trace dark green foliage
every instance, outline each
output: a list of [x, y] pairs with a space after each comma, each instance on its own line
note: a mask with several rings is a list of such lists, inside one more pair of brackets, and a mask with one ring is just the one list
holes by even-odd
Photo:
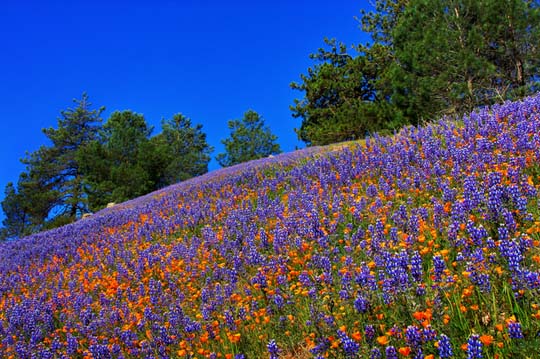
[[392, 32], [394, 39], [395, 61], [391, 67], [392, 75], [393, 101], [412, 118], [427, 118], [442, 114], [461, 114], [479, 106], [527, 95], [534, 91], [535, 76], [538, 72], [539, 22], [538, 9], [523, 1], [473, 0], [412, 0]]
[[276, 142], [277, 138], [264, 123], [264, 119], [255, 111], [249, 110], [244, 115], [243, 120], [232, 120], [228, 122], [228, 126], [231, 131], [230, 137], [222, 141], [225, 147], [225, 153], [221, 153], [216, 156], [216, 159], [221, 166], [226, 167], [245, 162], [251, 160], [261, 158], [280, 153], [281, 151], [279, 144]]
[[81, 100], [74, 100], [77, 106], [61, 112], [61, 116], [58, 120], [58, 129], [48, 128], [42, 130], [52, 144], [48, 146], [42, 146], [36, 151], [27, 155], [22, 161], [26, 166], [26, 171], [20, 175], [17, 187], [10, 183], [6, 188], [6, 196], [2, 204], [6, 217], [3, 231], [5, 237], [16, 237], [40, 230], [54, 227], [59, 223], [71, 222], [88, 211], [88, 202], [84, 193], [83, 180], [77, 155], [79, 148], [96, 139], [103, 109], [92, 110], [87, 94], [83, 94]]
[[291, 87], [304, 92], [305, 97], [292, 105], [293, 116], [302, 118], [301, 128], [297, 130], [299, 138], [309, 145], [325, 144], [362, 137], [368, 132], [393, 130], [408, 124], [415, 125], [442, 115], [460, 115], [479, 106], [520, 98], [538, 90], [540, 35], [540, 14], [538, 1], [513, 0], [508, 1], [488, 0], [377, 0], [373, 12], [362, 12], [361, 22], [363, 30], [372, 36], [372, 43], [355, 45], [357, 56], [348, 54], [345, 46], [334, 41], [325, 41], [330, 48], [311, 56], [318, 63], [305, 75], [301, 75], [302, 84], [293, 83]]
[[5, 196], [2, 202], [2, 208], [6, 218], [2, 221], [3, 227], [0, 231], [0, 240], [10, 238], [17, 238], [22, 236], [29, 231], [30, 221], [27, 205], [25, 205], [23, 196], [19, 193], [17, 193], [16, 189], [12, 182], [9, 182], [5, 189]]
[[153, 189], [150, 173], [145, 169], [145, 163], [150, 145], [150, 137], [152, 130], [145, 121], [144, 116], [130, 111], [114, 112], [103, 126], [99, 139], [91, 143], [79, 152], [79, 161], [83, 164], [82, 171], [85, 177], [86, 189], [91, 210], [96, 210], [102, 208], [109, 202], [122, 202], [149, 192]]
[[101, 209], [110, 202], [122, 202], [142, 195], [163, 187], [207, 172], [212, 148], [206, 143], [206, 136], [202, 131], [202, 125], [192, 126], [191, 120], [178, 113], [170, 120], [162, 122], [162, 133], [150, 138], [152, 130], [147, 124], [143, 116], [130, 111], [114, 112], [104, 125], [99, 140], [92, 142], [79, 152], [79, 158], [83, 166], [83, 172], [85, 176], [86, 190], [90, 207], [93, 211]]
[[51, 208], [55, 210], [56, 215], [65, 216], [73, 220], [79, 217], [88, 210], [83, 188], [83, 180], [80, 170], [80, 164], [77, 160], [77, 150], [97, 138], [101, 112], [105, 109], [91, 110], [87, 95], [83, 94], [82, 99], [73, 101], [78, 105], [75, 109], [69, 109], [61, 112], [61, 117], [58, 121], [58, 129], [47, 128], [42, 131], [52, 143], [52, 146], [43, 146], [23, 161], [28, 166], [30, 178], [42, 181], [47, 190], [56, 194], [56, 201]]
[[106, 123], [102, 126], [100, 115], [104, 109], [92, 110], [87, 95], [83, 93], [82, 100], [76, 100], [77, 108], [60, 112], [62, 116], [58, 121], [58, 128], [49, 128], [42, 130], [51, 142], [51, 146], [43, 146], [22, 160], [27, 167], [25, 172], [20, 175], [17, 185], [10, 183], [6, 186], [4, 199], [1, 204], [5, 214], [0, 234], [0, 239], [15, 238], [70, 223], [79, 218], [85, 213], [103, 208], [110, 202], [122, 202], [145, 194], [160, 188], [207, 172], [212, 147], [208, 145], [200, 124], [193, 126], [191, 120], [178, 113], [172, 119], [162, 122], [163, 132], [151, 138], [153, 128], [148, 125], [144, 116], [131, 111], [113, 112]]
[[152, 139], [156, 156], [148, 161], [152, 164], [159, 168], [155, 168], [150, 172], [160, 176], [154, 180], [157, 186], [161, 187], [204, 174], [208, 171], [208, 164], [211, 158], [210, 153], [214, 150], [206, 141], [206, 134], [202, 132], [202, 125], [200, 124], [193, 126], [190, 119], [180, 114], [175, 114], [172, 119], [166, 121], [162, 121], [162, 132]]
[[331, 50], [319, 49], [317, 54], [310, 55], [312, 59], [318, 62], [313, 68], [308, 68], [308, 75], [301, 75], [302, 83], [292, 83], [291, 88], [305, 92], [305, 98], [301, 100], [295, 100], [295, 104], [291, 108], [294, 117], [303, 118], [302, 126], [297, 131], [298, 137], [309, 145], [323, 145], [340, 141], [361, 138], [371, 131], [380, 129], [379, 119], [374, 105], [376, 93], [372, 84], [373, 76], [364, 57], [353, 57], [347, 53], [345, 45], [337, 44], [335, 40], [324, 40]]

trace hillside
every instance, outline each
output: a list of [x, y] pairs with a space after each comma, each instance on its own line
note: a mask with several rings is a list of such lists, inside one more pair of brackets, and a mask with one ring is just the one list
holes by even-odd
[[0, 358], [310, 358], [414, 358], [483, 358], [533, 357], [540, 344], [540, 216], [538, 197], [540, 182], [540, 96], [476, 112], [458, 122], [443, 121], [421, 128], [406, 128], [393, 137], [372, 137], [361, 143], [312, 148], [222, 169], [105, 210], [68, 226], [0, 245]]

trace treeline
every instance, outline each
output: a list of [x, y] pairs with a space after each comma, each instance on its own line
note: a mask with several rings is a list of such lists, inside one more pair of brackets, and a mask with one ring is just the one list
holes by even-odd
[[[417, 125], [440, 116], [457, 116], [481, 106], [520, 98], [539, 91], [540, 67], [540, 0], [376, 0], [374, 11], [363, 11], [358, 19], [362, 30], [371, 36], [371, 42], [355, 44], [350, 47], [335, 40], [325, 40], [327, 46], [311, 56], [315, 63], [291, 87], [302, 92], [304, 97], [295, 101], [291, 108], [293, 116], [301, 119], [301, 127], [295, 130], [299, 138], [308, 145], [322, 145], [361, 138], [375, 132], [390, 133], [406, 125]], [[86, 213], [100, 209], [109, 202], [119, 202], [136, 197], [162, 187], [207, 172], [212, 150], [200, 125], [193, 125], [191, 120], [180, 114], [162, 123], [162, 132], [154, 137], [142, 115], [130, 111], [116, 112], [101, 126], [101, 110], [91, 109], [87, 96], [83, 96], [76, 108], [64, 111], [56, 129], [43, 130], [53, 145], [42, 147], [22, 160], [26, 167], [17, 184], [8, 183], [2, 207], [6, 216], [0, 238], [16, 237], [76, 220]], [[222, 141], [226, 151], [215, 158], [223, 167], [281, 152], [275, 138], [255, 111], [247, 111], [242, 120], [228, 121], [232, 136]]]
[[[84, 215], [102, 209], [110, 202], [119, 203], [148, 193], [171, 184], [207, 173], [213, 147], [208, 144], [201, 124], [193, 124], [190, 119], [181, 114], [176, 114], [170, 119], [162, 120], [160, 133], [152, 136], [153, 128], [148, 125], [143, 115], [130, 111], [115, 111], [104, 123], [101, 116], [105, 108], [93, 109], [87, 95], [83, 94], [81, 100], [75, 100], [76, 107], [61, 112], [57, 128], [42, 129], [51, 144], [26, 155], [22, 160], [26, 167], [16, 184], [8, 183], [5, 190], [5, 197], [1, 204], [5, 215], [0, 233], [0, 239], [15, 238], [73, 222]], [[276, 142], [277, 137], [271, 133], [260, 115], [251, 110], [246, 112], [242, 120], [229, 120], [230, 137], [223, 140], [225, 152], [217, 155], [216, 160], [224, 167], [281, 152], [280, 147]]]
[[359, 20], [361, 28], [372, 37], [370, 43], [355, 44], [350, 51], [345, 44], [326, 39], [327, 46], [311, 56], [315, 63], [292, 88], [304, 92], [304, 98], [296, 100], [291, 109], [295, 117], [302, 119], [301, 127], [296, 130], [299, 138], [309, 145], [320, 145], [360, 138], [374, 132], [391, 132], [405, 125], [416, 125], [424, 121], [446, 115], [451, 116], [463, 114], [477, 107], [520, 98], [538, 91], [540, 56], [540, 22], [539, 1], [513, 0], [377, 0], [374, 11], [363, 12]]

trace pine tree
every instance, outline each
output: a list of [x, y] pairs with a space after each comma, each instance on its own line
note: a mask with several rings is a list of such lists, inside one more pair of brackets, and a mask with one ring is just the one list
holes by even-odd
[[216, 159], [221, 166], [226, 167], [252, 160], [280, 153], [281, 151], [279, 144], [276, 142], [277, 138], [264, 123], [264, 120], [256, 111], [250, 110], [246, 112], [241, 120], [232, 120], [228, 122], [228, 127], [231, 131], [230, 137], [221, 141], [225, 147], [225, 153], [221, 153], [216, 156]]
[[83, 164], [82, 171], [85, 178], [85, 192], [89, 198], [90, 209], [94, 211], [103, 207], [110, 202], [122, 202], [150, 192], [154, 188], [151, 179], [149, 172], [144, 166], [144, 158], [150, 150], [150, 136], [153, 130], [146, 122], [143, 115], [130, 111], [117, 111], [112, 114], [103, 126], [98, 138], [81, 149], [78, 154], [79, 161]]
[[96, 138], [101, 120], [100, 116], [104, 108], [92, 111], [88, 96], [85, 92], [80, 100], [74, 100], [76, 107], [61, 111], [61, 116], [58, 120], [58, 128], [44, 128], [44, 133], [52, 144], [48, 146], [42, 146], [36, 151], [27, 155], [22, 161], [27, 168], [18, 184], [19, 196], [24, 196], [24, 202], [32, 202], [36, 208], [31, 209], [31, 220], [37, 229], [52, 227], [75, 220], [88, 211], [88, 205], [83, 186], [83, 179], [80, 169], [81, 164], [77, 159], [77, 153], [80, 148], [85, 146]]
[[376, 0], [374, 11], [363, 11], [360, 20], [364, 31], [371, 35], [372, 42], [354, 46], [357, 56], [347, 53], [345, 45], [328, 42], [331, 48], [312, 56], [318, 63], [303, 76], [301, 84], [292, 83], [292, 87], [305, 92], [305, 97], [299, 100], [291, 107], [294, 117], [302, 118], [301, 128], [297, 131], [299, 138], [309, 145], [330, 143], [360, 137], [367, 132], [393, 130], [408, 124], [416, 125], [443, 115], [460, 115], [480, 106], [521, 98], [539, 90], [540, 54], [540, 5], [538, 1], [518, 0]]
[[429, 118], [444, 114], [459, 114], [471, 111], [475, 107], [509, 99], [516, 99], [535, 91], [539, 60], [538, 56], [540, 23], [538, 6], [526, 1], [468, 0], [412, 0], [392, 32], [394, 40], [395, 61], [392, 65], [392, 84], [394, 91], [392, 98], [398, 107], [405, 108], [409, 116]]
[[0, 239], [18, 238], [23, 236], [29, 232], [30, 223], [29, 212], [23, 197], [20, 193], [18, 193], [13, 183], [9, 182], [5, 189], [5, 197], [1, 204], [6, 218], [2, 221], [3, 227], [0, 231]]
[[154, 180], [158, 188], [201, 175], [208, 172], [208, 165], [210, 161], [210, 154], [214, 149], [206, 142], [206, 135], [202, 130], [202, 124], [193, 125], [190, 119], [181, 114], [176, 114], [171, 119], [162, 121], [162, 132], [151, 139], [155, 146], [155, 151], [156, 155], [147, 162], [154, 165], [151, 171], [153, 173], [159, 174], [159, 178]]
[[373, 76], [368, 67], [364, 57], [354, 57], [348, 53], [345, 45], [334, 40], [325, 39], [326, 44], [331, 48], [329, 50], [322, 48], [317, 53], [309, 56], [318, 63], [312, 68], [308, 68], [308, 75], [301, 75], [302, 83], [292, 82], [291, 88], [305, 92], [305, 98], [301, 100], [296, 99], [291, 107], [294, 117], [303, 119], [301, 127], [296, 130], [298, 137], [309, 145], [323, 145], [336, 142], [361, 138], [371, 131], [380, 129], [379, 119], [374, 106], [375, 90], [371, 83]]

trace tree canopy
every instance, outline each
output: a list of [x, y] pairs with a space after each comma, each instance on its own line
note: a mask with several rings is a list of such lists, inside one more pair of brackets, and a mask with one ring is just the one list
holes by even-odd
[[298, 137], [308, 145], [317, 145], [353, 139], [374, 131], [391, 131], [408, 124], [414, 125], [441, 115], [459, 115], [481, 106], [522, 97], [538, 91], [540, 35], [540, 10], [538, 1], [515, 0], [508, 1], [486, 0], [377, 0], [374, 12], [363, 11], [360, 21], [364, 31], [371, 35], [372, 42], [355, 44], [351, 49], [335, 40], [326, 40], [327, 49], [321, 49], [311, 57], [316, 64], [307, 70], [307, 75], [301, 75], [301, 83], [292, 82], [291, 87], [304, 93], [304, 98], [296, 100], [291, 108], [294, 117], [302, 118], [301, 126], [297, 131]]
[[17, 184], [9, 183], [5, 189], [5, 197], [1, 204], [5, 214], [0, 233], [0, 238], [15, 238], [68, 223], [81, 218], [83, 214], [99, 210], [111, 202], [122, 202], [145, 194], [160, 188], [207, 172], [212, 148], [206, 143], [206, 136], [202, 131], [202, 125], [193, 126], [190, 119], [180, 114], [167, 121], [162, 121], [162, 132], [152, 137], [153, 128], [148, 125], [143, 115], [130, 111], [114, 111], [103, 125], [100, 115], [105, 108], [92, 109], [87, 95], [83, 94], [81, 100], [75, 100], [76, 107], [61, 112], [57, 128], [49, 128], [42, 130], [52, 145], [44, 146], [26, 156], [22, 161], [26, 166], [26, 171], [20, 175]]
[[208, 165], [211, 159], [210, 155], [213, 149], [206, 141], [206, 135], [202, 130], [203, 125], [199, 124], [193, 125], [190, 119], [181, 114], [175, 114], [171, 119], [162, 121], [162, 132], [153, 139], [160, 157], [158, 161], [163, 162], [163, 168], [156, 182], [160, 187], [181, 181], [204, 174], [208, 171]]
[[281, 148], [277, 142], [277, 136], [271, 133], [270, 128], [264, 124], [264, 119], [256, 112], [252, 110], [248, 110], [241, 120], [230, 120], [227, 127], [231, 130], [230, 137], [221, 141], [225, 147], [225, 152], [217, 155], [216, 159], [221, 166], [226, 167], [244, 162], [277, 154], [281, 152]]

